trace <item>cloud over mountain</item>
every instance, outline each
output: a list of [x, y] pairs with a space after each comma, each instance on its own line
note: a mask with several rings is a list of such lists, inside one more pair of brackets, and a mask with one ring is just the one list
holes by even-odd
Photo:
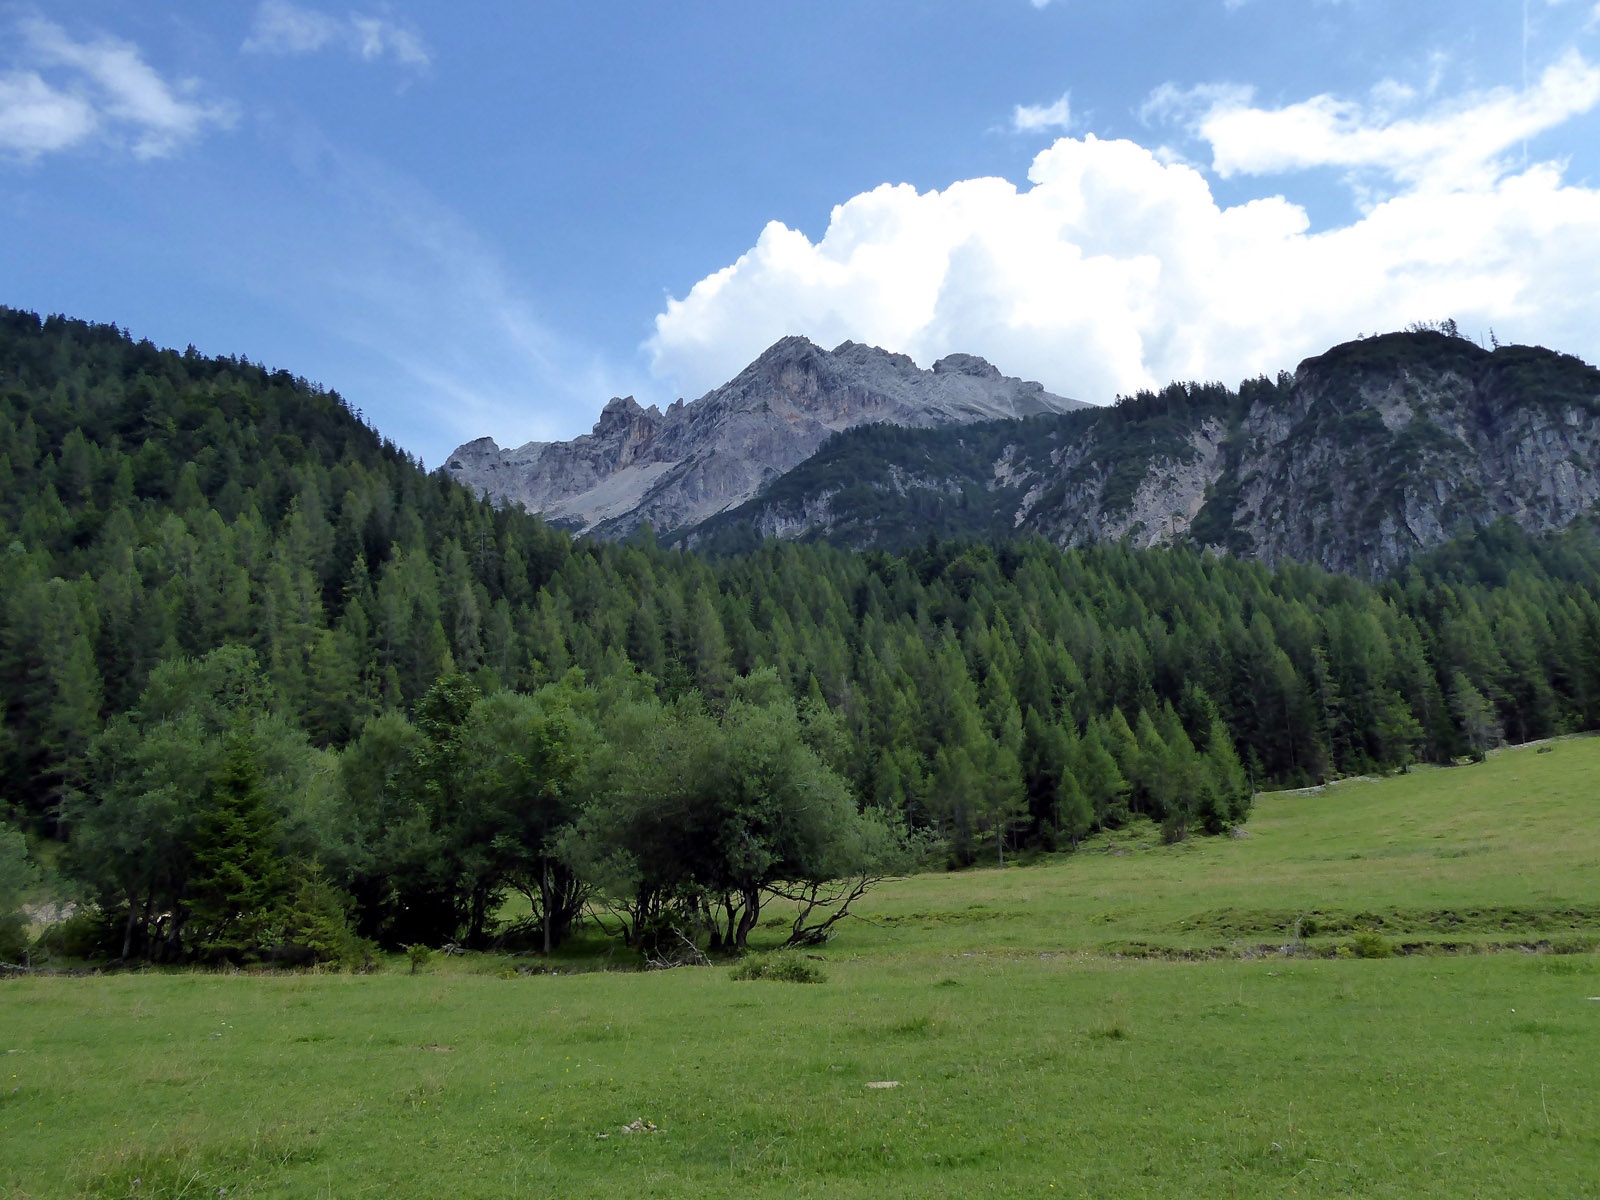
[[[962, 180], [937, 191], [885, 185], [840, 203], [818, 241], [775, 221], [739, 259], [666, 303], [648, 345], [655, 370], [692, 396], [728, 376], [773, 339], [795, 332], [829, 344], [849, 338], [904, 351], [924, 363], [956, 350], [974, 352], [1061, 393], [1095, 401], [1178, 377], [1236, 381], [1355, 335], [1451, 315], [1468, 331], [1545, 340], [1596, 359], [1600, 346], [1592, 318], [1593, 279], [1600, 278], [1600, 189], [1566, 179], [1562, 162], [1522, 161], [1512, 148], [1600, 104], [1600, 71], [1573, 52], [1555, 62], [1524, 94], [1501, 90], [1423, 100], [1398, 84], [1379, 88], [1361, 102], [1323, 96], [1278, 108], [1261, 107], [1241, 88], [1159, 89], [1146, 109], [1210, 148], [1210, 176], [1174, 150], [1094, 137], [1062, 137], [1035, 157], [1023, 188], [999, 178]], [[1271, 174], [1277, 187], [1318, 168], [1345, 174], [1358, 205], [1348, 219], [1315, 229], [1305, 206], [1270, 190], [1232, 204], [1219, 200], [1210, 178], [1239, 182]]]

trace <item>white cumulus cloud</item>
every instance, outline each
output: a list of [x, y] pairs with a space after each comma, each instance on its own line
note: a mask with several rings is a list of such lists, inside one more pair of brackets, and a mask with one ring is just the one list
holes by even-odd
[[0, 149], [26, 159], [84, 144], [98, 137], [127, 145], [138, 158], [163, 158], [200, 137], [208, 128], [231, 126], [235, 116], [231, 104], [200, 100], [197, 80], [169, 81], [147, 63], [136, 45], [110, 36], [80, 42], [55, 23], [38, 17], [21, 20], [14, 26], [15, 46], [25, 69], [0, 74]]
[[[1199, 134], [1212, 140], [1215, 173], [1287, 172], [1315, 166], [1360, 167], [1383, 173], [1388, 188], [1347, 223], [1314, 231], [1305, 208], [1278, 194], [1224, 207], [1201, 169], [1129, 141], [1063, 137], [1034, 158], [1025, 187], [994, 178], [961, 181], [939, 191], [885, 185], [839, 204], [818, 241], [774, 221], [743, 256], [668, 302], [647, 345], [655, 372], [692, 396], [725, 380], [781, 335], [802, 333], [825, 345], [852, 338], [908, 353], [925, 364], [954, 350], [982, 354], [1006, 372], [1040, 380], [1052, 390], [1096, 402], [1174, 379], [1239, 379], [1282, 368], [1354, 335], [1451, 315], [1467, 330], [1540, 341], [1596, 359], [1600, 341], [1593, 319], [1594, 280], [1600, 277], [1600, 189], [1566, 181], [1559, 162], [1513, 167], [1503, 153], [1515, 140], [1596, 105], [1589, 65], [1571, 57], [1557, 64], [1525, 98], [1495, 92], [1387, 121], [1373, 109], [1310, 102], [1290, 119], [1253, 106], [1237, 89], [1212, 89], [1202, 105], [1187, 97]], [[1289, 127], [1306, 131], [1299, 152]], [[1474, 131], [1470, 152], [1456, 143]]]
[[431, 53], [420, 35], [407, 26], [387, 18], [354, 13], [339, 18], [283, 0], [264, 0], [257, 10], [250, 34], [242, 46], [247, 52], [281, 54], [310, 54], [334, 47], [368, 62], [388, 58], [403, 66], [425, 68], [431, 63]]

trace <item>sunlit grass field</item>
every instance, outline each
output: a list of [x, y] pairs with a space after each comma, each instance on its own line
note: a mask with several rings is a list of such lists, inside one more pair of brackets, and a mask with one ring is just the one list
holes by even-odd
[[1246, 835], [1167, 847], [1138, 827], [1049, 862], [887, 882], [821, 954], [822, 984], [732, 980], [727, 966], [634, 974], [580, 946], [551, 974], [517, 974], [496, 958], [443, 959], [414, 977], [400, 960], [371, 976], [151, 974], [0, 982], [0, 1196], [563, 1196], [690, 1197], [1157, 1196], [1600, 1197], [1600, 955], [1589, 949], [1600, 936], [1600, 740], [1571, 740], [1497, 755], [1486, 764], [1260, 798]]

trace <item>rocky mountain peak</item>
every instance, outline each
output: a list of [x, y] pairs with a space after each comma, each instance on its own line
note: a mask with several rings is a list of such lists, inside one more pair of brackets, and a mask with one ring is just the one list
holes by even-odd
[[842, 363], [893, 369], [900, 372], [918, 372], [916, 364], [908, 355], [887, 351], [879, 347], [847, 340], [832, 350], [832, 357]]
[[982, 359], [967, 355], [949, 355], [936, 370], [922, 370], [910, 357], [848, 340], [829, 352], [802, 335], [779, 339], [728, 383], [691, 402], [677, 401], [665, 411], [642, 407], [630, 396], [608, 402], [592, 432], [569, 442], [526, 446], [511, 457], [483, 438], [452, 454], [447, 469], [457, 478], [502, 501], [523, 504], [554, 522], [620, 537], [647, 520], [663, 531], [690, 525], [753, 497], [762, 486], [810, 456], [833, 433], [867, 423], [930, 427], [1070, 410], [1080, 403], [1045, 392], [1041, 384], [1008, 378]]
[[801, 375], [811, 375], [824, 368], [830, 356], [827, 351], [803, 336], [791, 335], [778, 340], [759, 355], [731, 381], [702, 399], [741, 385], [761, 387], [763, 381], [772, 381], [794, 376], [797, 371]]
[[467, 454], [498, 453], [500, 448], [493, 438], [485, 436], [465, 443], [457, 449], [453, 458]]
[[787, 335], [775, 342], [754, 359], [751, 366], [756, 367], [814, 357], [825, 353], [822, 348], [803, 335]]
[[647, 409], [639, 405], [633, 396], [610, 399], [604, 407], [592, 433], [597, 436], [605, 436], [630, 430], [640, 425], [659, 426], [663, 416], [654, 404]]
[[936, 375], [963, 375], [983, 379], [1001, 379], [1001, 371], [981, 357], [963, 353], [956, 353], [945, 356], [934, 363], [932, 369]]

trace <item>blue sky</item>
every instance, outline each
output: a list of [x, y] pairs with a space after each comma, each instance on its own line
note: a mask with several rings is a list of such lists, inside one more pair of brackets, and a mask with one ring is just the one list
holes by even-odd
[[784, 333], [873, 342], [924, 362], [958, 349], [1091, 402], [1175, 378], [1238, 379], [1284, 367], [1355, 334], [1453, 315], [1470, 335], [1539, 342], [1600, 360], [1600, 4], [1593, 0], [942, 0], [473, 4], [58, 0], [0, 6], [0, 303], [116, 323], [161, 344], [244, 355], [333, 386], [431, 466], [462, 440], [487, 433], [506, 445], [585, 431], [613, 393], [661, 403], [707, 391]]

